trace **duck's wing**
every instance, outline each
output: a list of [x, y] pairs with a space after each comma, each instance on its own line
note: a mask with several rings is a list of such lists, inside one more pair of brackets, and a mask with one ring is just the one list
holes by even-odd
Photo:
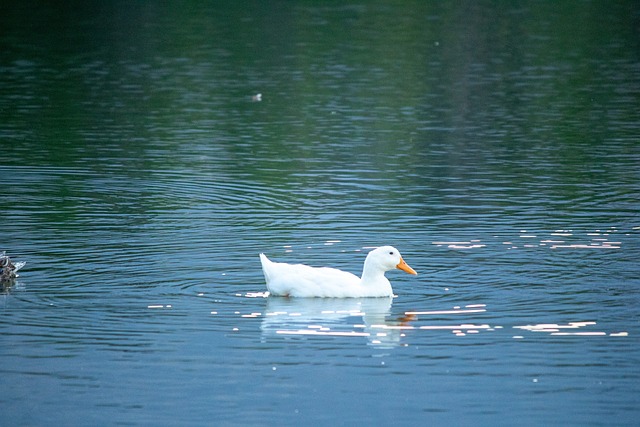
[[306, 297], [339, 297], [348, 295], [350, 289], [359, 286], [360, 280], [356, 275], [333, 268], [316, 268], [301, 264], [292, 264], [272, 262], [261, 253], [261, 260], [268, 290], [272, 295]]

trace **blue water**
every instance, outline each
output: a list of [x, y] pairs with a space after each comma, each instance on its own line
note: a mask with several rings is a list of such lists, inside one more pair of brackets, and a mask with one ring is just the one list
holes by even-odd
[[[3, 6], [0, 63], [0, 180], [0, 250], [27, 264], [0, 296], [0, 424], [13, 425], [514, 425], [635, 425], [640, 405], [640, 322], [640, 145], [640, 63], [636, 25], [639, 12], [634, 2], [571, 4], [473, 2], [456, 4], [314, 3], [171, 7], [114, 2], [104, 6]], [[359, 274], [369, 247], [394, 244], [419, 276], [388, 271], [396, 299], [268, 299], [258, 257], [260, 251], [277, 261], [335, 267]]]

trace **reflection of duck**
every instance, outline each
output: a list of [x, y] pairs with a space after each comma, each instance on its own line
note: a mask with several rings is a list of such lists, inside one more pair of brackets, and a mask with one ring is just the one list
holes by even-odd
[[398, 250], [390, 246], [382, 246], [371, 251], [366, 257], [361, 278], [351, 273], [331, 268], [316, 268], [301, 264], [276, 263], [269, 260], [264, 254], [260, 254], [262, 266], [266, 281], [267, 287], [271, 295], [280, 296], [303, 297], [354, 298], [365, 297], [390, 297], [394, 295], [390, 282], [385, 276], [385, 272], [397, 268], [411, 274], [417, 274], [403, 259]]
[[[324, 336], [347, 337], [365, 337], [370, 345], [385, 348], [397, 346], [400, 342], [403, 331], [398, 326], [400, 322], [386, 319], [390, 313], [392, 298], [350, 298], [346, 299], [308, 298], [269, 298], [261, 326], [263, 338], [282, 336]], [[353, 324], [348, 320], [352, 318]]]
[[0, 284], [11, 284], [18, 276], [17, 272], [27, 263], [25, 262], [17, 262], [14, 264], [9, 257], [4, 250], [0, 255]]

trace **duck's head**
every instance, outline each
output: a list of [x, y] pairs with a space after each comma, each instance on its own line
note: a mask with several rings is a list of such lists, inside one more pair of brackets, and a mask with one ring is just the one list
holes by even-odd
[[396, 268], [404, 271], [410, 274], [417, 275], [417, 272], [406, 263], [397, 249], [391, 246], [382, 246], [373, 250], [368, 254], [366, 262], [370, 262], [379, 266], [385, 271], [391, 270]]

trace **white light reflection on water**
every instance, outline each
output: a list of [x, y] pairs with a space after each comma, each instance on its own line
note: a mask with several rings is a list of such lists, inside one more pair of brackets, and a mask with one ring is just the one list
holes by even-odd
[[[541, 237], [536, 234], [527, 232], [527, 230], [521, 230], [516, 239], [503, 240], [501, 244], [510, 249], [546, 247], [552, 249], [622, 249], [622, 242], [620, 239], [612, 240], [608, 240], [614, 235], [622, 233], [627, 237], [630, 233], [624, 233], [613, 226], [611, 229], [605, 230], [586, 231], [585, 236], [583, 236], [570, 230], [556, 230]], [[479, 239], [472, 239], [468, 240], [442, 241], [433, 241], [432, 244], [438, 247], [443, 247], [461, 250], [478, 249], [487, 247], [490, 243], [483, 242]], [[497, 239], [501, 236], [493, 236]]]
[[[508, 326], [479, 322], [444, 324], [449, 317], [462, 315], [472, 320], [473, 315], [487, 312], [486, 304], [468, 304], [463, 307], [457, 306], [450, 309], [415, 311], [406, 311], [397, 316], [391, 315], [392, 299], [380, 298], [349, 299], [293, 298], [269, 297], [268, 292], [246, 293], [245, 298], [267, 298], [267, 304], [264, 312], [254, 312], [246, 314], [234, 312], [242, 318], [261, 318], [261, 331], [263, 340], [289, 336], [314, 337], [366, 338], [366, 343], [375, 347], [386, 348], [411, 345], [411, 339], [407, 334], [426, 331], [443, 331], [459, 337], [487, 332], [502, 332], [514, 329], [535, 333], [545, 332], [552, 336], [594, 336], [625, 337], [629, 335], [627, 331], [606, 332], [601, 330], [595, 331], [566, 331], [591, 327], [598, 324], [594, 321], [578, 321], [564, 323], [546, 323]], [[524, 339], [525, 335], [513, 335], [512, 339]], [[429, 319], [434, 319], [427, 324], [422, 323]]]
[[263, 340], [274, 336], [291, 335], [349, 337], [367, 338], [369, 344], [377, 346], [392, 347], [400, 344], [401, 335], [395, 331], [388, 333], [376, 329], [376, 325], [399, 325], [403, 321], [389, 319], [392, 302], [391, 298], [336, 299], [306, 298], [291, 299], [275, 297], [268, 298], [264, 317], [261, 324]]
[[557, 336], [601, 336], [624, 337], [628, 336], [628, 332], [609, 332], [609, 333], [602, 331], [588, 331], [568, 332], [563, 330], [572, 329], [578, 329], [590, 326], [596, 325], [596, 321], [587, 321], [585, 322], [569, 322], [566, 324], [542, 324], [518, 326], [514, 326], [514, 328], [533, 332], [545, 332]]

